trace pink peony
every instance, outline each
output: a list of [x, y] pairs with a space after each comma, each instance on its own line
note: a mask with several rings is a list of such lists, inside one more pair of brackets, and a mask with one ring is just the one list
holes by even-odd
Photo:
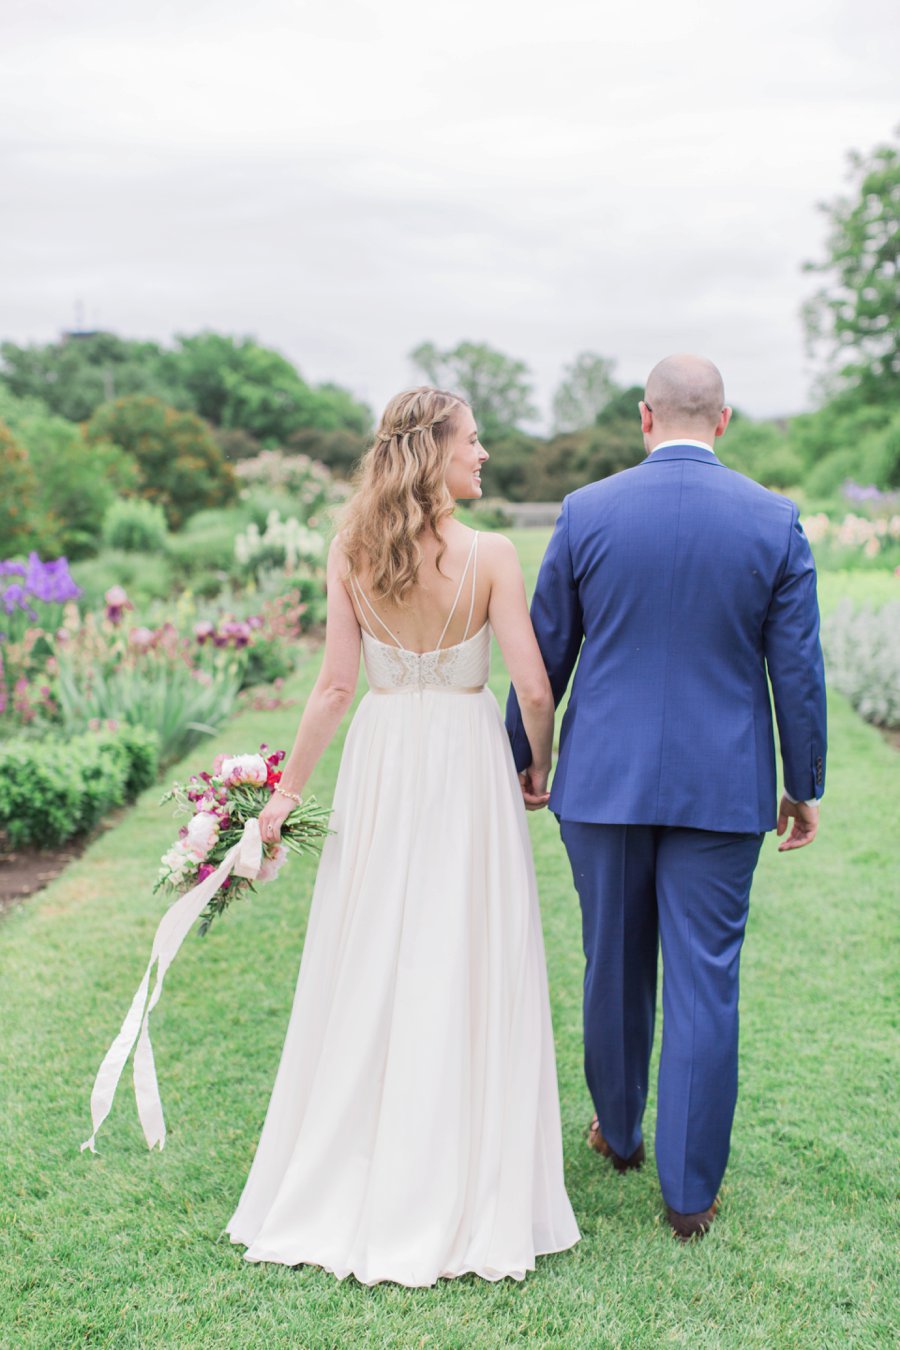
[[216, 817], [205, 811], [198, 811], [192, 818], [187, 827], [187, 834], [185, 843], [197, 859], [204, 860], [218, 839], [219, 831], [219, 822]]
[[219, 773], [226, 786], [233, 787], [243, 783], [260, 786], [267, 782], [268, 768], [264, 759], [259, 754], [251, 754], [226, 758], [222, 764]]
[[264, 858], [257, 880], [264, 883], [275, 879], [288, 856], [288, 850], [284, 845], [278, 844], [271, 855]]

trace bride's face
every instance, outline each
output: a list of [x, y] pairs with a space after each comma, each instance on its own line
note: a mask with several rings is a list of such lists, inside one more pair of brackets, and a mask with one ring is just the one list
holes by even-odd
[[482, 496], [480, 467], [489, 457], [479, 442], [476, 423], [470, 408], [462, 405], [455, 416], [449, 444], [449, 456], [445, 479], [448, 490], [455, 500], [472, 500]]

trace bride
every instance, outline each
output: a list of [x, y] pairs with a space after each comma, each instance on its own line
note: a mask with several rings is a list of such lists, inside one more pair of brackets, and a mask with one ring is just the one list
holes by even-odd
[[[530, 622], [518, 560], [509, 540], [470, 530], [453, 517], [455, 501], [480, 497], [483, 450], [471, 410], [462, 399], [439, 389], [418, 388], [392, 398], [362, 465], [356, 494], [329, 555], [327, 636], [323, 663], [279, 786], [260, 818], [263, 839], [273, 841], [354, 698], [361, 645], [369, 686], [348, 731], [334, 798], [333, 829], [321, 857], [291, 1018], [259, 1145], [229, 1232], [249, 1261], [319, 1265], [341, 1278], [419, 1286], [462, 1274], [522, 1279], [539, 1255], [569, 1248], [580, 1238], [564, 1185], [556, 1072], [538, 901], [523, 803], [534, 810], [546, 803], [553, 727], [553, 700]], [[518, 782], [497, 703], [487, 688], [491, 632], [496, 635], [518, 697], [535, 761]]]

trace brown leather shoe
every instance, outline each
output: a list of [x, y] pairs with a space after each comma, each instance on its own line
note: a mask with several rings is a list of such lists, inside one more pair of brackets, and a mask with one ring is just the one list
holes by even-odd
[[667, 1219], [675, 1237], [683, 1242], [687, 1242], [694, 1238], [700, 1238], [707, 1232], [717, 1211], [718, 1200], [714, 1200], [709, 1208], [700, 1212], [688, 1214], [680, 1213], [667, 1206], [666, 1211]]
[[590, 1124], [587, 1137], [589, 1146], [602, 1156], [610, 1159], [616, 1171], [621, 1174], [631, 1170], [637, 1170], [643, 1165], [646, 1155], [643, 1140], [629, 1158], [623, 1158], [612, 1149], [603, 1136], [600, 1128], [598, 1118], [595, 1114]]

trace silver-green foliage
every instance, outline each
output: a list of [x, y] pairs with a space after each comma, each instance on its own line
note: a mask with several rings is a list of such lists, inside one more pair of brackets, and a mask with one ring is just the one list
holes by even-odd
[[207, 669], [195, 668], [185, 661], [158, 659], [104, 669], [99, 662], [86, 679], [84, 669], [62, 651], [57, 653], [58, 674], [55, 687], [65, 736], [79, 733], [94, 723], [112, 723], [153, 732], [158, 740], [160, 762], [165, 767], [222, 726], [234, 710], [242, 681], [243, 661], [233, 654], [213, 662]]
[[867, 607], [855, 608], [851, 600], [843, 600], [824, 622], [822, 636], [828, 681], [843, 694], [866, 720], [884, 727], [900, 727], [900, 601], [891, 602], [877, 609]]
[[102, 530], [103, 541], [106, 547], [133, 552], [146, 552], [151, 553], [164, 550], [168, 539], [168, 530], [164, 511], [159, 504], [138, 498], [127, 499], [119, 498], [114, 501], [104, 515]]

